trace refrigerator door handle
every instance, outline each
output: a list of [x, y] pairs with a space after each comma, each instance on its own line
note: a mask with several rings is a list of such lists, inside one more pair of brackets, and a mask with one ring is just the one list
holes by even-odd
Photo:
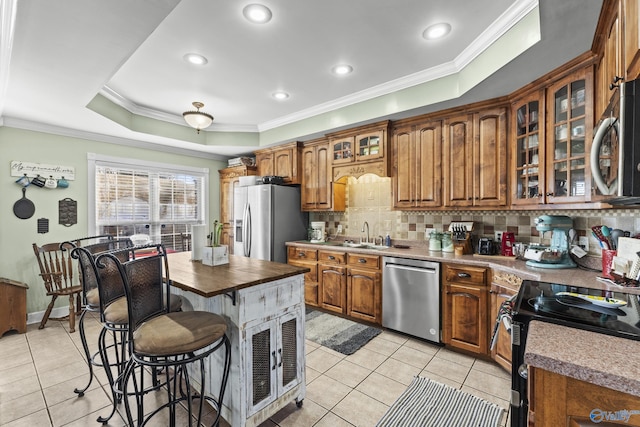
[[244, 208], [243, 219], [243, 241], [244, 257], [250, 257], [251, 241], [251, 222], [250, 207], [249, 203], [246, 203]]

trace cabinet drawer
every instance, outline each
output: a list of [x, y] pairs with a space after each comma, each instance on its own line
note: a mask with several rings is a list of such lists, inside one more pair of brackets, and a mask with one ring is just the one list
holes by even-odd
[[322, 251], [318, 251], [318, 261], [323, 263], [344, 265], [346, 263], [346, 253], [344, 252]]
[[311, 249], [306, 249], [295, 247], [288, 247], [288, 259], [291, 260], [315, 261], [318, 259], [317, 250]]
[[448, 283], [457, 283], [479, 285], [486, 285], [487, 269], [482, 267], [459, 266], [453, 265], [445, 265], [444, 270], [444, 280]]
[[363, 268], [380, 269], [380, 256], [374, 255], [363, 254], [355, 253], [347, 253], [347, 264], [350, 266]]

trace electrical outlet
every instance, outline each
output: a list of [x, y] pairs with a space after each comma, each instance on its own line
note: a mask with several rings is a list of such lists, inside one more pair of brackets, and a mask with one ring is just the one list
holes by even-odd
[[494, 241], [498, 242], [502, 240], [502, 237], [503, 231], [495, 231], [494, 234]]
[[340, 223], [337, 227], [337, 234], [342, 234], [343, 229], [341, 224]]
[[578, 246], [582, 248], [584, 251], [588, 252], [589, 248], [589, 240], [587, 236], [579, 236], [578, 242]]

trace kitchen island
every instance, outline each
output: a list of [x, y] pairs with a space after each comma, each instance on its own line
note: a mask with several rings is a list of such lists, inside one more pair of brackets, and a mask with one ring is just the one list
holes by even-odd
[[[228, 265], [208, 266], [196, 261], [191, 261], [191, 252], [168, 254], [169, 276], [172, 286], [172, 292], [183, 297], [183, 308], [207, 311], [222, 315], [227, 321], [227, 333], [231, 342], [231, 366], [222, 409], [222, 416], [232, 427], [257, 426], [294, 400], [300, 407], [305, 396], [304, 287], [304, 274], [307, 269], [289, 265], [230, 255]], [[219, 350], [211, 355], [206, 366], [207, 378], [206, 390], [208, 394], [217, 397], [225, 355]], [[194, 381], [198, 376], [191, 372]]]

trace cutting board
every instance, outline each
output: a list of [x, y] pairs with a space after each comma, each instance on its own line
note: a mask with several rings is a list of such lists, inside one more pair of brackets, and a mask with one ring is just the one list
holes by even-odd
[[631, 261], [635, 260], [637, 252], [640, 252], [640, 239], [636, 239], [628, 237], [621, 237], [618, 239], [617, 256], [627, 259]]
[[640, 260], [636, 252], [640, 252], [640, 239], [636, 239], [627, 237], [620, 237], [618, 240], [617, 254], [613, 261], [614, 263], [614, 270], [618, 273], [626, 273], [624, 266], [621, 263], [621, 259], [627, 260], [627, 266], [630, 270], [627, 276], [631, 278], [637, 277], [638, 272], [640, 269]]

